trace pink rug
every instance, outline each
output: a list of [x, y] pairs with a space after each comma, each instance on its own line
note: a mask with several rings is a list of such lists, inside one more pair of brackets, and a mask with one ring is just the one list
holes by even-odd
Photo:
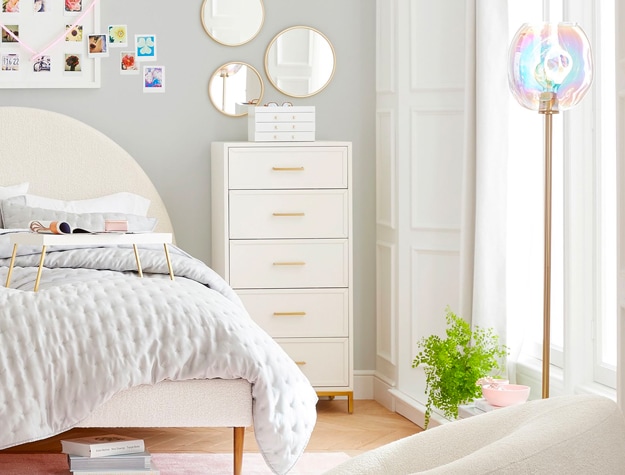
[[[204, 454], [192, 453], [168, 454], [155, 453], [151, 456], [161, 475], [232, 475], [232, 454]], [[60, 454], [0, 454], [0, 475], [70, 475], [66, 455]], [[288, 475], [318, 475], [350, 458], [347, 454], [340, 452], [334, 453], [305, 453]], [[261, 455], [257, 453], [244, 453], [243, 470], [243, 475], [263, 475], [272, 473], [265, 463]]]

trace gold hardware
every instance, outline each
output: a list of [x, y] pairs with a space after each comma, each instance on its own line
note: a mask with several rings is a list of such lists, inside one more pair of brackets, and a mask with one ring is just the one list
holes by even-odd
[[295, 312], [273, 312], [273, 315], [276, 316], [305, 316], [306, 314], [306, 312], [302, 311], [299, 311]]
[[304, 171], [304, 167], [303, 166], [301, 167], [272, 167], [272, 170], [275, 171]]
[[306, 365], [306, 362], [304, 361], [295, 361], [296, 365], [301, 366]]
[[305, 214], [304, 212], [284, 213], [275, 212], [274, 211], [273, 216], [280, 217], [290, 217], [305, 216]]
[[305, 262], [296, 261], [294, 262], [274, 262], [273, 265], [276, 266], [301, 266], [305, 265]]

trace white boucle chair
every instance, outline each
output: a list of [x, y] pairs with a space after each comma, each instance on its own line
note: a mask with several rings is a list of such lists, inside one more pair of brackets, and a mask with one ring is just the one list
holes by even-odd
[[576, 395], [537, 400], [442, 425], [386, 445], [354, 457], [329, 471], [325, 475], [375, 475], [390, 474], [397, 475], [417, 473], [432, 474], [547, 474], [552, 475], [563, 474], [625, 474], [625, 418], [614, 401], [600, 396]]

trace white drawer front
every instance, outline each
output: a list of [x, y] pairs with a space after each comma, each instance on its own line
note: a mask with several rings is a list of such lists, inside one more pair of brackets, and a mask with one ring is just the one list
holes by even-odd
[[298, 288], [321, 287], [347, 287], [349, 282], [348, 267], [348, 240], [328, 240], [266, 241], [230, 240], [230, 285], [234, 288]]
[[260, 290], [250, 290], [242, 289], [237, 292], [251, 316], [257, 323], [273, 337], [349, 337], [349, 324], [348, 319], [349, 305], [348, 290], [344, 289]]
[[229, 151], [229, 189], [290, 189], [313, 188], [347, 188], [348, 179], [347, 172], [348, 151], [346, 147], [289, 147], [234, 148]]
[[267, 132], [258, 131], [248, 134], [248, 140], [255, 142], [315, 142], [315, 131], [300, 131], [278, 132]]
[[315, 120], [315, 114], [314, 110], [304, 112], [295, 110], [291, 111], [287, 110], [278, 111], [274, 112], [270, 110], [268, 111], [262, 111], [256, 110], [248, 119], [255, 122], [256, 124], [263, 123], [270, 123], [275, 122], [279, 123], [288, 122], [310, 122], [314, 124]]
[[230, 224], [229, 235], [231, 239], [262, 238], [348, 238], [348, 190], [315, 190], [294, 192], [289, 190], [261, 191], [236, 190], [229, 193], [230, 201]]
[[262, 132], [315, 132], [315, 122], [274, 122], [272, 123], [257, 123], [255, 129], [255, 133]]
[[349, 387], [349, 367], [348, 354], [349, 348], [348, 339], [303, 339], [293, 340], [277, 339], [278, 342], [292, 359], [296, 362], [313, 386], [318, 388], [327, 387]]

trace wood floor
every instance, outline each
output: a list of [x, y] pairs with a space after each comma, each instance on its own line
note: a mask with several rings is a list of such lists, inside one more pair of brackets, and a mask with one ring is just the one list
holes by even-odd
[[[386, 409], [375, 401], [369, 400], [354, 400], [354, 414], [348, 414], [346, 400], [338, 398], [334, 400], [320, 400], [317, 407], [318, 419], [306, 452], [344, 452], [352, 456], [421, 431], [419, 427], [403, 417]], [[110, 429], [74, 429], [51, 438], [3, 450], [0, 453], [59, 453], [61, 448], [60, 439], [111, 433], [124, 434], [144, 439], [148, 450], [154, 453], [193, 452], [232, 453], [232, 429], [192, 429], [170, 428]], [[254, 452], [258, 450], [252, 429], [246, 429], [244, 451]]]

